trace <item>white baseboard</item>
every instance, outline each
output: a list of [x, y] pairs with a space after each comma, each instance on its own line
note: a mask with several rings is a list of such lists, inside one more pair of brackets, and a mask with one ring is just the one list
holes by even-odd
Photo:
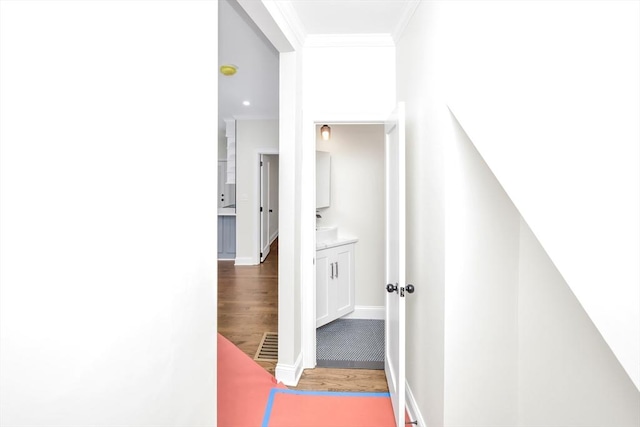
[[273, 244], [273, 243], [278, 236], [279, 234], [277, 229], [276, 232], [270, 237], [269, 242], [270, 245]]
[[294, 365], [290, 365], [279, 363], [276, 365], [275, 374], [276, 380], [288, 386], [297, 386], [299, 380], [301, 376], [303, 371], [302, 362], [302, 353], [300, 353]]
[[385, 320], [385, 306], [355, 306], [355, 310], [342, 318], [347, 319], [364, 319]]
[[417, 403], [409, 385], [408, 381], [406, 381], [406, 390], [405, 395], [407, 410], [411, 421], [418, 421], [418, 427], [427, 427], [423, 417], [418, 407]]
[[252, 257], [236, 257], [235, 260], [235, 265], [245, 266], [248, 265], [258, 265]]

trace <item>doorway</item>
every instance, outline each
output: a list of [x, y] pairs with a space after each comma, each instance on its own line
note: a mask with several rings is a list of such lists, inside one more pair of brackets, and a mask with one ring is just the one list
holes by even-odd
[[276, 154], [260, 154], [260, 161], [259, 165], [260, 169], [260, 190], [259, 194], [260, 218], [260, 225], [259, 229], [260, 239], [260, 250], [259, 259], [262, 264], [270, 254], [272, 245], [277, 238], [279, 233], [279, 173], [279, 156]]
[[[384, 338], [385, 296], [383, 291], [385, 276], [385, 138], [384, 123], [328, 123], [332, 133], [329, 139], [322, 139], [320, 128], [326, 123], [317, 122], [316, 127], [316, 158], [329, 158], [329, 168], [321, 162], [316, 162], [316, 279], [315, 283], [316, 327], [320, 326], [316, 335], [316, 366], [351, 367], [374, 369], [384, 369]], [[331, 348], [345, 336], [353, 336], [347, 341], [359, 345], [358, 350], [346, 352], [340, 348]], [[348, 296], [344, 294], [349, 279], [353, 280], [353, 294]], [[344, 311], [350, 297], [353, 305]], [[335, 259], [331, 258], [331, 251], [336, 252]], [[331, 315], [331, 307], [335, 307], [337, 311]], [[328, 196], [317, 197], [328, 192]], [[327, 236], [327, 231], [335, 234]], [[332, 291], [331, 286], [339, 291]], [[339, 301], [332, 302], [332, 297]]]

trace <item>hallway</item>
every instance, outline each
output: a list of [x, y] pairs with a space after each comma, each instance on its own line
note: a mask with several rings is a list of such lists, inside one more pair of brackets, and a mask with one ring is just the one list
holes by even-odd
[[[264, 332], [277, 332], [278, 318], [278, 239], [271, 245], [271, 251], [264, 263], [254, 266], [236, 266], [230, 261], [218, 261], [218, 332], [231, 341], [245, 353], [253, 358], [262, 338]], [[315, 368], [304, 371], [296, 389], [303, 390], [344, 391], [366, 391], [373, 392], [388, 391], [384, 370], [343, 369]], [[276, 362], [256, 362], [273, 375], [275, 375]]]

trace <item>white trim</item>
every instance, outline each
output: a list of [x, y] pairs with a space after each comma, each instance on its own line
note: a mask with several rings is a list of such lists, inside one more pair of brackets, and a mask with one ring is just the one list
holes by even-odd
[[404, 10], [401, 17], [392, 34], [393, 43], [397, 43], [403, 34], [407, 26], [414, 14], [421, 0], [413, 0], [406, 3]]
[[390, 34], [317, 34], [312, 35], [308, 35], [305, 40], [305, 48], [341, 47], [395, 47], [394, 40]]
[[272, 245], [274, 241], [275, 241], [279, 234], [278, 230], [276, 230], [276, 232], [270, 237], [269, 241], [269, 245]]
[[277, 120], [279, 119], [278, 115], [272, 114], [238, 114], [233, 116], [235, 120], [248, 120], [246, 121], [255, 120]]
[[356, 306], [354, 311], [343, 317], [345, 319], [362, 319], [385, 320], [385, 306]]
[[406, 397], [406, 409], [409, 415], [411, 421], [418, 421], [418, 426], [423, 427], [427, 427], [427, 426], [417, 404], [415, 397], [409, 385], [408, 381], [406, 381], [406, 387], [405, 391]]
[[296, 47], [292, 44], [291, 35], [289, 29], [283, 27], [284, 23], [277, 19], [277, 18], [264, 2], [253, 0], [237, 0], [240, 5], [271, 43], [279, 53], [295, 51]]
[[[318, 111], [310, 111], [308, 116], [315, 118], [321, 116], [322, 120], [313, 119], [313, 130], [315, 138], [316, 126], [314, 125], [319, 124], [359, 124], [357, 125], [366, 124], [383, 124], [387, 121], [389, 114], [388, 112], [370, 113], [335, 113], [335, 112], [316, 110]], [[392, 105], [390, 109], [394, 108]]]
[[316, 368], [316, 274], [315, 268], [316, 248], [316, 219], [315, 215], [316, 207], [316, 120], [313, 119], [317, 116], [311, 114], [307, 111], [302, 111], [302, 120], [303, 171], [301, 175], [302, 187], [308, 189], [301, 194], [300, 252], [301, 262], [301, 278], [300, 297], [301, 323], [300, 327], [301, 335], [301, 346], [304, 368]]
[[299, 380], [301, 376], [303, 371], [302, 362], [302, 355], [303, 354], [299, 353], [294, 365], [289, 365], [278, 363], [275, 369], [275, 376], [278, 381], [288, 386], [297, 386]]
[[271, 14], [276, 22], [283, 20], [294, 38], [297, 45], [303, 46], [307, 35], [303, 25], [291, 2], [273, 1], [264, 2], [266, 8]]
[[236, 258], [235, 259], [235, 265], [241, 265], [239, 266], [250, 265], [258, 265], [252, 257], [238, 257]]

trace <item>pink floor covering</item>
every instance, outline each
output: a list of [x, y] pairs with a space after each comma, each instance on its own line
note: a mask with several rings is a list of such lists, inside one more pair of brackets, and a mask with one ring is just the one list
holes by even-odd
[[276, 382], [275, 378], [224, 337], [218, 334], [218, 427], [394, 427], [393, 411], [388, 393], [363, 393], [304, 391], [292, 390]]

